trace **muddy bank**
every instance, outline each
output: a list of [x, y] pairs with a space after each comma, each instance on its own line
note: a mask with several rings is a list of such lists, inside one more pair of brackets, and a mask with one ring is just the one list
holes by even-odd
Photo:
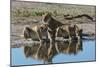
[[[26, 40], [22, 37], [19, 36], [22, 35], [23, 35], [23, 30], [26, 25], [35, 26], [33, 25], [37, 25], [40, 23], [35, 23], [31, 24], [33, 23], [29, 23], [27, 24], [11, 24], [11, 47], [20, 47], [26, 45], [31, 45], [35, 43], [39, 43], [39, 41]], [[91, 24], [85, 23], [83, 24], [76, 24], [80, 27], [79, 28], [83, 29], [83, 34], [87, 34], [84, 36], [87, 36], [82, 38], [86, 40], [95, 39], [95, 24], [93, 23]], [[61, 40], [56, 40], [59, 41], [64, 41], [60, 39]]]

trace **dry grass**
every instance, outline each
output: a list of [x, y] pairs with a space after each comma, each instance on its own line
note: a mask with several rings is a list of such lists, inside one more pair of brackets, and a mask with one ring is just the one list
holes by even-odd
[[21, 17], [19, 18], [25, 17], [29, 17], [27, 18], [33, 17], [34, 18], [36, 16], [41, 16], [46, 13], [50, 12], [54, 15], [56, 16], [60, 16], [63, 17], [63, 15], [69, 14], [74, 16], [82, 14], [86, 14], [92, 17], [95, 17], [96, 13], [95, 15], [95, 6], [91, 6], [87, 5], [89, 6], [83, 5], [76, 5], [62, 4], [58, 4], [46, 3], [42, 3], [30, 2], [26, 2], [12, 1], [12, 5], [11, 3], [12, 9], [11, 7], [12, 18], [16, 18]]

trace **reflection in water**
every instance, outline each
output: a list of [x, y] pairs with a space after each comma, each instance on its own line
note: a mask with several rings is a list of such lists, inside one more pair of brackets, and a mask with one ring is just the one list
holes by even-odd
[[45, 42], [38, 43], [31, 46], [24, 46], [24, 53], [26, 57], [32, 57], [32, 58], [37, 60], [41, 60], [45, 63], [44, 64], [48, 63], [48, 64], [52, 63], [52, 59], [58, 54], [61, 53], [68, 54], [72, 54], [76, 55], [81, 49], [82, 51], [82, 41], [67, 41], [65, 42], [57, 42], [53, 43]]

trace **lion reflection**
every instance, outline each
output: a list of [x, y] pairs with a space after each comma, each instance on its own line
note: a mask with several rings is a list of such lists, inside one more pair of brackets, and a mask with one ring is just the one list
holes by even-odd
[[32, 58], [37, 60], [41, 60], [45, 63], [43, 64], [51, 64], [52, 63], [52, 59], [57, 55], [60, 53], [68, 54], [72, 54], [76, 55], [78, 52], [82, 50], [82, 41], [67, 41], [65, 42], [57, 42], [53, 43], [45, 42], [38, 43], [31, 46], [24, 46], [24, 53], [27, 58], [29, 57], [33, 57]]

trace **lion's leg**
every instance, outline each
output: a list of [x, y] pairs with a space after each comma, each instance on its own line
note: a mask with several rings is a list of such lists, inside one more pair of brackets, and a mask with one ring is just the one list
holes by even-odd
[[41, 43], [43, 39], [42, 38], [42, 32], [39, 30], [36, 31], [38, 37], [40, 41]]
[[49, 31], [47, 32], [48, 34], [48, 38], [50, 39], [50, 43], [52, 40], [51, 35]]
[[72, 39], [70, 35], [69, 36], [69, 40], [71, 40]]
[[71, 33], [68, 29], [68, 33], [69, 39], [70, 41], [72, 39], [70, 33]]
[[55, 42], [56, 34], [56, 30], [53, 30], [53, 35], [52, 36], [53, 42]]
[[77, 31], [75, 31], [76, 37], [78, 41], [80, 39], [79, 32]]
[[48, 31], [46, 31], [46, 38], [48, 41]]
[[59, 29], [59, 28], [56, 29], [55, 38], [59, 37], [58, 36], [59, 31], [58, 33]]
[[77, 36], [78, 40], [80, 40], [80, 36]]
[[80, 30], [77, 25], [74, 25], [75, 31], [76, 36], [79, 41], [80, 38]]
[[55, 37], [56, 31], [55, 30], [51, 31], [48, 30], [48, 36], [50, 40], [50, 42], [54, 42], [55, 41]]

